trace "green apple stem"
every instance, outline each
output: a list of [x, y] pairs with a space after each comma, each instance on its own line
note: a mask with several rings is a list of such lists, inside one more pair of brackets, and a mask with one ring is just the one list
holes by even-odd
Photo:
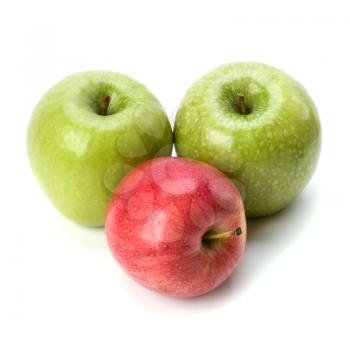
[[230, 231], [215, 233], [217, 232], [210, 232], [205, 235], [204, 235], [203, 239], [208, 240], [219, 239], [223, 239], [236, 236], [240, 236], [242, 234], [242, 230], [241, 227], [239, 227], [234, 230]]
[[102, 103], [100, 107], [100, 112], [99, 114], [103, 116], [107, 116], [108, 112], [108, 108], [111, 100], [110, 96], [106, 95], [104, 98]]
[[245, 115], [249, 114], [249, 110], [248, 109], [245, 105], [244, 100], [244, 93], [240, 92], [238, 93], [237, 94], [237, 95], [239, 99], [239, 110], [241, 114]]

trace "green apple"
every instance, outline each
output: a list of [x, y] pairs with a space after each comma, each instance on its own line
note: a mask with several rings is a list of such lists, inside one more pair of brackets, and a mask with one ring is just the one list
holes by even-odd
[[143, 85], [127, 76], [117, 73], [105, 71], [92, 71], [74, 74], [64, 79], [47, 92], [34, 110], [28, 129], [27, 140], [28, 154], [33, 171], [47, 195], [59, 210], [65, 215], [78, 223], [88, 226], [102, 226], [104, 223], [106, 207], [113, 190], [126, 173], [140, 163], [151, 158], [170, 155], [172, 151], [172, 130], [165, 112], [155, 96]]
[[210, 72], [199, 80], [190, 88], [177, 112], [175, 123], [174, 138], [176, 150], [179, 156], [189, 157], [209, 163], [222, 171], [234, 181], [241, 192], [245, 205], [247, 216], [258, 217], [272, 214], [286, 207], [304, 188], [315, 170], [320, 151], [321, 137], [320, 123], [316, 107], [307, 92], [298, 82], [282, 71], [264, 64], [247, 62], [224, 65]]

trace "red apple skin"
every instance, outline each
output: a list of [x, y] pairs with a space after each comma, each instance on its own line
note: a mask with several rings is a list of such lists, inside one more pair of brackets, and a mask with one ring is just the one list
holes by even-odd
[[[121, 182], [113, 195], [107, 212], [106, 223], [107, 238], [112, 254], [130, 276], [142, 285], [163, 294], [178, 297], [191, 297], [208, 293], [228, 278], [235, 269], [244, 250], [246, 238], [246, 222], [243, 204], [239, 191], [227, 177], [210, 165], [189, 159], [166, 157], [145, 162], [130, 172]], [[241, 235], [215, 240], [213, 248], [203, 244], [202, 239], [209, 229], [215, 228], [221, 233], [239, 228], [243, 229]]]

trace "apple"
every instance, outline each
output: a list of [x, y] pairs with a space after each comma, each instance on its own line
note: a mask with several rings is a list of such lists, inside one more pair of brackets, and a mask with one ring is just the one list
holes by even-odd
[[191, 159], [165, 157], [151, 160], [140, 165], [125, 176], [114, 193], [108, 208], [105, 227], [109, 246], [113, 255], [129, 275], [142, 285], [163, 294], [179, 297], [189, 297], [201, 295], [214, 289], [230, 276], [235, 269], [244, 250], [246, 238], [246, 224], [243, 204], [239, 191], [226, 176], [211, 166]]
[[224, 65], [210, 72], [195, 83], [186, 94], [177, 112], [174, 130], [174, 142], [178, 155], [195, 159], [211, 164], [223, 172], [235, 182], [242, 195], [247, 216], [258, 217], [272, 214], [282, 209], [295, 199], [304, 188], [314, 172], [319, 156], [321, 140], [321, 129], [317, 110], [309, 95], [299, 83], [282, 71], [267, 65], [258, 63], [242, 62]]
[[167, 117], [161, 105], [152, 93], [140, 83], [122, 74], [106, 71], [92, 71], [74, 74], [62, 80], [45, 94], [34, 110], [28, 129], [27, 144], [31, 166], [43, 189], [54, 204], [64, 215], [80, 224], [88, 226], [100, 226], [104, 224], [106, 207], [115, 187], [123, 176], [141, 162], [154, 157], [170, 155], [172, 150], [172, 130]]

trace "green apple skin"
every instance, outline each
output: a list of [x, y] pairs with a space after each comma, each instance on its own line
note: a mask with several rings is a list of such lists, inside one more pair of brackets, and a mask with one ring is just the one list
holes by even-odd
[[[172, 131], [166, 113], [154, 95], [140, 83], [122, 74], [105, 71], [91, 71], [78, 73], [65, 78], [46, 93], [34, 110], [27, 132], [27, 145], [29, 158], [33, 171], [47, 195], [55, 205], [64, 215], [80, 224], [94, 227], [103, 226], [107, 204], [117, 184], [126, 173], [140, 163], [151, 158], [172, 155]], [[100, 113], [106, 96], [110, 96], [110, 102], [105, 116]]]
[[[199, 80], [190, 88], [176, 114], [174, 133], [175, 146], [178, 155], [206, 162], [221, 170], [235, 182], [243, 197], [247, 216], [252, 217], [260, 217], [276, 213], [293, 201], [304, 188], [314, 172], [319, 157], [321, 142], [321, 128], [317, 110], [309, 95], [298, 82], [282, 71], [265, 64], [249, 62], [241, 62], [224, 65], [210, 72]], [[238, 95], [243, 95], [243, 102]]]

